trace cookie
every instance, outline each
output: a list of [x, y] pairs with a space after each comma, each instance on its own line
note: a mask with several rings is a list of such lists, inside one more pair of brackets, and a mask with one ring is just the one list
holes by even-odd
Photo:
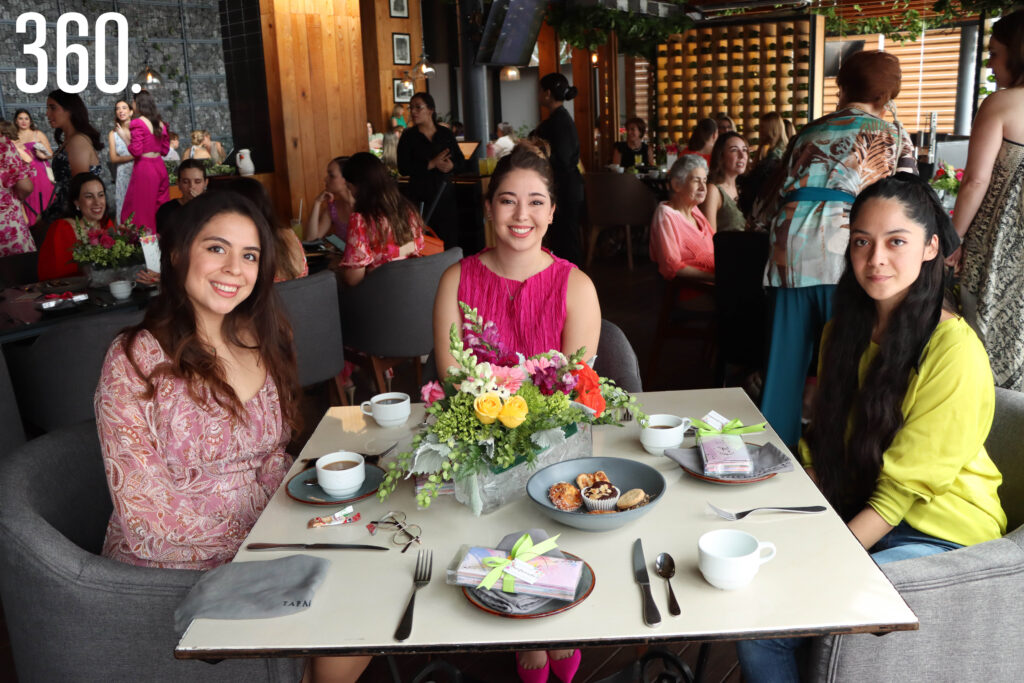
[[576, 478], [576, 484], [581, 491], [593, 485], [594, 481], [593, 475], [588, 473], [580, 473]]
[[550, 487], [548, 495], [553, 505], [560, 510], [565, 511], [574, 511], [579, 509], [583, 503], [580, 491], [572, 484], [568, 482], [559, 482]]
[[650, 499], [648, 495], [642, 489], [636, 488], [623, 493], [619, 498], [617, 502], [617, 509], [624, 510], [634, 509], [642, 506], [648, 503]]
[[598, 470], [592, 474], [593, 478], [595, 482], [610, 482], [610, 480], [604, 471]]
[[615, 509], [602, 510], [595, 509], [588, 510], [588, 514], [604, 514], [615, 513], [619, 511]]

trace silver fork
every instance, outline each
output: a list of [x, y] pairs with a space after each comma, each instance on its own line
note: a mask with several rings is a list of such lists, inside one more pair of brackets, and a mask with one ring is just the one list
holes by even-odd
[[707, 505], [719, 516], [724, 519], [732, 521], [736, 521], [744, 518], [755, 511], [764, 510], [810, 514], [815, 513], [822, 512], [827, 509], [823, 506], [805, 506], [783, 507], [759, 507], [735, 513], [719, 508], [708, 502]]
[[430, 582], [432, 571], [432, 550], [420, 550], [417, 555], [414, 577], [414, 588], [402, 619], [394, 635], [396, 640], [403, 641], [408, 638], [411, 632], [413, 612], [416, 592]]

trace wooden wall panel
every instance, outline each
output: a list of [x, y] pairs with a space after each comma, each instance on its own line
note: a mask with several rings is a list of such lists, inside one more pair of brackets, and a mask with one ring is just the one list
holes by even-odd
[[282, 218], [298, 217], [300, 199], [304, 201], [304, 219], [308, 216], [313, 199], [322, 189], [326, 165], [334, 156], [368, 150], [365, 123], [367, 119], [364, 92], [363, 55], [359, 0], [260, 0], [261, 18], [275, 165], [271, 194]]
[[[558, 62], [559, 58], [558, 43], [554, 28], [544, 21], [538, 35], [538, 79], [559, 70]], [[546, 108], [538, 104], [540, 115], [539, 120], [544, 121], [550, 114]]]
[[594, 110], [594, 103], [595, 95], [593, 85], [593, 75], [590, 51], [572, 48], [572, 83], [578, 90], [578, 95], [573, 101], [573, 116], [577, 130], [580, 144], [580, 159], [585, 170], [592, 170], [596, 168], [597, 162], [595, 147], [595, 122], [598, 114]]
[[[391, 18], [389, 11], [389, 3], [376, 0], [360, 0], [363, 36], [376, 36], [375, 41], [365, 43], [364, 65], [367, 118], [373, 125], [376, 132], [386, 132], [390, 127], [390, 116], [395, 103], [393, 97], [393, 79], [401, 78], [418, 62], [422, 49], [422, 27], [420, 2], [408, 1], [409, 18]], [[410, 35], [411, 65], [397, 65], [393, 63], [392, 33], [406, 33]], [[419, 79], [414, 81], [417, 92], [426, 90], [425, 80]], [[407, 123], [409, 118], [406, 112]]]

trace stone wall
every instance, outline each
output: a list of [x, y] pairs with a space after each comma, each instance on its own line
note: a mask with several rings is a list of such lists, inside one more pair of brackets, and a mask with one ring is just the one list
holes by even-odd
[[[181, 136], [181, 153], [188, 145], [189, 133], [195, 128], [206, 129], [230, 151], [233, 146], [231, 123], [226, 83], [218, 0], [3, 0], [0, 16], [0, 116], [10, 119], [18, 108], [26, 108], [31, 112], [37, 126], [53, 140], [52, 131], [45, 118], [46, 93], [57, 88], [55, 71], [56, 21], [61, 13], [79, 12], [89, 20], [89, 36], [85, 38], [69, 37], [69, 43], [83, 43], [90, 52], [89, 87], [80, 94], [89, 109], [92, 123], [105, 136], [112, 126], [114, 103], [126, 95], [104, 94], [95, 85], [93, 37], [95, 19], [103, 13], [113, 11], [125, 15], [129, 30], [129, 87], [147, 63], [161, 75], [164, 84], [150, 89], [169, 128]], [[20, 13], [37, 11], [46, 17], [48, 34], [45, 47], [50, 67], [46, 90], [36, 94], [24, 94], [16, 86], [15, 67], [35, 69], [35, 59], [23, 54], [23, 46], [34, 38], [34, 28], [23, 34], [15, 33], [15, 22]], [[116, 80], [115, 56], [116, 43], [108, 39], [108, 83]], [[187, 53], [189, 75], [186, 79], [185, 57]], [[29, 72], [28, 81], [35, 81], [34, 71]], [[76, 67], [69, 71], [77, 75]]]

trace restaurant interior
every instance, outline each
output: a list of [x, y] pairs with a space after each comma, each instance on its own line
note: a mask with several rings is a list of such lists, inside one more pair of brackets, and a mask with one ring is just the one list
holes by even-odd
[[[1011, 0], [555, 0], [71, 0], [13, 1], [0, 11], [0, 120], [31, 116], [33, 133], [7, 134], [26, 158], [23, 135], [40, 135], [56, 150], [65, 134], [45, 92], [26, 93], [13, 72], [26, 64], [18, 16], [39, 11], [51, 31], [63, 13], [120, 13], [128, 20], [128, 80], [151, 94], [178, 149], [135, 154], [136, 130], [125, 139], [137, 167], [162, 155], [168, 179], [164, 197], [181, 216], [195, 216], [197, 193], [243, 192], [239, 177], [257, 181], [268, 232], [276, 229], [298, 264], [272, 285], [294, 331], [298, 422], [286, 449], [296, 462], [318, 449], [334, 423], [365, 422], [360, 439], [383, 425], [372, 407], [382, 393], [403, 392], [416, 411], [438, 369], [437, 309], [447, 268], [486, 248], [497, 254], [510, 230], [496, 221], [502, 141], [535, 140], [556, 110], [571, 116], [581, 198], [568, 252], [550, 229], [546, 245], [588, 277], [600, 306], [597, 372], [661, 411], [695, 419], [728, 404], [746, 426], [767, 420], [767, 440], [801, 477], [799, 436], [808, 434], [819, 352], [800, 374], [795, 439], [788, 438], [763, 406], [776, 311], [767, 270], [776, 238], [752, 217], [782, 181], [800, 131], [849, 103], [837, 81], [846, 60], [875, 49], [898, 58], [903, 82], [881, 117], [909, 139], [912, 171], [929, 182], [957, 232], [957, 190], [974, 145], [979, 107], [1005, 87], [988, 61], [994, 24], [1021, 6]], [[1024, 396], [997, 373], [995, 404], [981, 439], [1001, 475], [1002, 537], [972, 547], [961, 564], [906, 560], [879, 571], [850, 533], [831, 560], [827, 549], [800, 558], [825, 565], [858, 550], [870, 591], [798, 578], [777, 580], [794, 598], [837, 590], [836, 602], [857, 602], [855, 619], [739, 628], [680, 625], [690, 610], [685, 600], [670, 634], [645, 628], [634, 596], [611, 591], [599, 612], [586, 598], [572, 619], [636, 621], [633, 631], [562, 633], [553, 615], [540, 637], [515, 637], [454, 644], [414, 630], [411, 645], [345, 636], [336, 646], [265, 648], [171, 632], [169, 615], [199, 577], [132, 586], [119, 622], [117, 577], [94, 519], [110, 517], [111, 499], [77, 500], [82, 487], [59, 476], [42, 502], [0, 493], [0, 587], [7, 617], [0, 619], [0, 680], [48, 680], [46, 658], [79, 665], [80, 680], [282, 680], [267, 657], [375, 655], [358, 681], [530, 681], [512, 656], [543, 640], [583, 652], [573, 681], [593, 683], [751, 680], [735, 640], [819, 635], [828, 645], [807, 651], [802, 680], [951, 680], [967, 670], [986, 680], [1016, 680], [1024, 664], [999, 629], [1019, 629], [1022, 606], [1014, 598], [1024, 586], [1024, 538], [1013, 533], [1024, 520], [1024, 454], [1015, 435], [1024, 427]], [[96, 389], [111, 342], [121, 330], [140, 324], [160, 294], [160, 254], [137, 237], [133, 260], [102, 281], [98, 267], [44, 270], [59, 215], [37, 190], [24, 198], [24, 232], [38, 249], [0, 253], [0, 483], [37, 471], [25, 457], [67, 446], [94, 466], [69, 465], [68, 479], [99, 481], [99, 443], [93, 444], [103, 398]], [[349, 161], [369, 152], [379, 161], [436, 248], [384, 264], [365, 262], [353, 287], [347, 274], [353, 246], [333, 235], [339, 191], [362, 207]], [[665, 269], [658, 217], [699, 169], [672, 175], [687, 156], [704, 157], [701, 197], [719, 196], [710, 277], [672, 276], [682, 260]], [[106, 191], [107, 213], [119, 212], [135, 191], [114, 159], [122, 124], [114, 102], [132, 98], [89, 83], [78, 95], [104, 145], [90, 169]], [[433, 126], [456, 141], [461, 158], [428, 193], [413, 174], [401, 142], [422, 130], [423, 92], [429, 95]], [[745, 508], [745, 487], [718, 486], [674, 464], [659, 468], [670, 482], [683, 479], [686, 494]], [[411, 480], [401, 498], [364, 508], [364, 522], [397, 505], [424, 519], [428, 535], [457, 505], [443, 495], [426, 511], [411, 500]], [[28, 548], [16, 527], [30, 517], [61, 540], [53, 553]], [[416, 620], [450, 609], [439, 599], [447, 545], [434, 553], [434, 581]], [[663, 507], [624, 533], [670, 537], [677, 520]], [[743, 528], [776, 541], [781, 565], [792, 515]], [[743, 165], [725, 172], [716, 138], [742, 141]], [[675, 587], [703, 584], [694, 542], [691, 566], [678, 561]], [[596, 537], [544, 520], [591, 558]], [[594, 425], [594, 455], [619, 455], [609, 426]], [[25, 592], [38, 591], [68, 604], [67, 611], [33, 610]], [[181, 160], [200, 159], [203, 190], [189, 190]], [[576, 93], [552, 106], [547, 78], [555, 73]], [[294, 504], [290, 479], [269, 504], [328, 514]], [[827, 501], [805, 476], [797, 503]], [[766, 117], [777, 114], [794, 131], [780, 143]], [[147, 616], [142, 585], [162, 593], [160, 608]], [[629, 405], [619, 415], [628, 435], [641, 432]], [[593, 562], [590, 591], [615, 573]], [[162, 647], [166, 657], [148, 674], [147, 647]], [[725, 201], [741, 216], [738, 230], [722, 223]], [[662, 577], [654, 576], [655, 601], [667, 611]], [[745, 608], [761, 619], [758, 593], [747, 593]], [[847, 531], [830, 498], [827, 523]], [[42, 647], [28, 636], [48, 632], [60, 643]], [[651, 461], [632, 437], [630, 459]], [[723, 609], [701, 595], [694, 611]], [[412, 552], [401, 556], [403, 576], [413, 572]], [[339, 445], [352, 450], [376, 448], [373, 441]], [[110, 616], [91, 625], [75, 623], [100, 612]], [[150, 230], [166, 240], [158, 211]], [[714, 133], [702, 139], [697, 131], [710, 119]], [[84, 575], [97, 591], [78, 589]]]

